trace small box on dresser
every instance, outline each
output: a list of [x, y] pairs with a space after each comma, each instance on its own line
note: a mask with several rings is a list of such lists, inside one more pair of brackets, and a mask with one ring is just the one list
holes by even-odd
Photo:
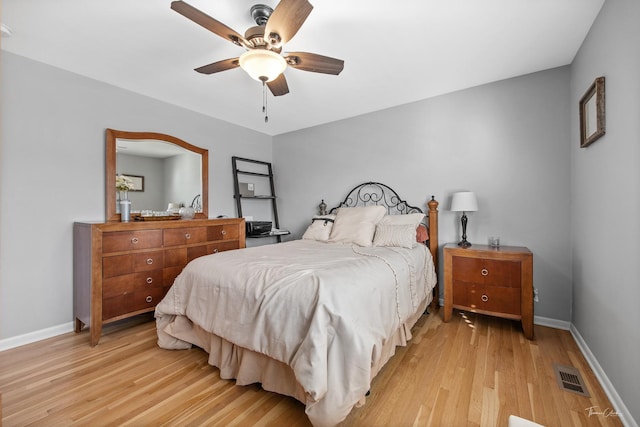
[[93, 347], [98, 343], [104, 324], [154, 310], [156, 306], [166, 293], [177, 276], [188, 262], [201, 256], [245, 247], [245, 224], [242, 218], [225, 219], [198, 219], [190, 220], [92, 223], [74, 222], [74, 307], [75, 331], [80, 332], [86, 324], [90, 330], [90, 343]]
[[474, 245], [464, 249], [454, 244], [447, 244], [444, 249], [444, 268], [445, 292], [444, 322], [450, 321], [453, 308], [521, 321], [524, 336], [529, 339], [533, 339], [533, 255], [527, 247], [500, 246], [496, 248], [484, 245]]

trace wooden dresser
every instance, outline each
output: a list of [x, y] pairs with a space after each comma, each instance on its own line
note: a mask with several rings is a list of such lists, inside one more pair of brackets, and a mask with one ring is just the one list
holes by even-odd
[[462, 248], [454, 244], [447, 244], [444, 249], [444, 263], [445, 299], [444, 322], [450, 321], [453, 308], [521, 321], [525, 338], [533, 339], [533, 285], [532, 281], [533, 255], [526, 247], [516, 247], [504, 246], [497, 248], [484, 245], [474, 245], [468, 248]]
[[227, 219], [207, 219], [156, 221], [92, 223], [75, 222], [74, 227], [74, 305], [75, 331], [79, 333], [86, 324], [90, 327], [90, 346], [95, 346], [100, 339], [103, 324], [151, 311], [164, 296], [177, 276], [188, 262], [201, 256], [245, 247], [245, 219], [231, 218]]

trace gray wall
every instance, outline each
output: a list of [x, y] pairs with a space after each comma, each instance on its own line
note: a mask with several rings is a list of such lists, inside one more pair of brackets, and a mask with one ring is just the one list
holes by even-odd
[[[640, 421], [640, 376], [638, 372], [640, 349], [640, 312], [637, 305], [640, 300], [640, 247], [638, 243], [640, 233], [637, 215], [640, 210], [640, 56], [639, 52], [640, 32], [640, 3], [636, 0], [615, 0], [606, 2], [574, 61], [571, 72], [572, 139], [571, 143], [572, 187], [573, 309], [573, 324], [592, 352], [626, 405], [625, 417], [631, 416]], [[587, 148], [579, 148], [578, 101], [597, 76], [606, 76], [606, 134]]]
[[72, 320], [72, 225], [74, 221], [92, 220], [103, 221], [105, 216], [104, 183], [105, 167], [105, 128], [134, 131], [150, 131], [169, 134], [209, 150], [210, 175], [209, 184], [210, 191], [209, 214], [214, 217], [220, 214], [236, 216], [230, 158], [234, 155], [271, 160], [271, 137], [86, 78], [3, 51], [1, 57], [0, 87], [2, 116], [0, 171], [0, 340], [61, 325], [69, 326]]
[[460, 216], [448, 210], [452, 192], [471, 189], [478, 196], [479, 210], [469, 214], [468, 241], [486, 244], [489, 235], [500, 236], [502, 244], [527, 246], [534, 254], [534, 285], [539, 290], [540, 302], [535, 304], [535, 315], [569, 322], [571, 305], [570, 234], [570, 166], [569, 67], [563, 67], [474, 88], [398, 107], [275, 137], [273, 154], [280, 198], [281, 224], [300, 236], [321, 199], [333, 207], [357, 184], [370, 180], [386, 183], [411, 203], [424, 207], [431, 194], [440, 202], [440, 243], [460, 240]]

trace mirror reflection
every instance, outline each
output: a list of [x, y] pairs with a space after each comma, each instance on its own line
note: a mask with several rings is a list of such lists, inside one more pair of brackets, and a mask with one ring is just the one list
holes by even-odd
[[[119, 220], [119, 199], [127, 199], [131, 201], [131, 213], [134, 217], [139, 216], [149, 219], [179, 214], [182, 207], [192, 207], [196, 217], [207, 217], [207, 208], [208, 154], [207, 150], [193, 146], [177, 138], [167, 135], [155, 133], [127, 132], [107, 129], [107, 220]], [[127, 192], [116, 189], [116, 177], [125, 177], [130, 188]]]
[[155, 140], [131, 140], [118, 138], [116, 142], [116, 175], [123, 175], [128, 178], [133, 185], [133, 189], [128, 191], [128, 197], [132, 204], [132, 213], [137, 213], [143, 211], [177, 213], [180, 207], [190, 206], [194, 208], [195, 212], [201, 212], [202, 208], [200, 197], [202, 192], [201, 185], [201, 156], [186, 149], [166, 142]]

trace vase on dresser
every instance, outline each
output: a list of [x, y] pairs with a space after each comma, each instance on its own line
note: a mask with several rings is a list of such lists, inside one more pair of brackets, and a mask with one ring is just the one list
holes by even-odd
[[121, 222], [129, 222], [131, 215], [131, 202], [128, 198], [128, 191], [123, 191], [119, 193], [119, 209], [121, 217]]

